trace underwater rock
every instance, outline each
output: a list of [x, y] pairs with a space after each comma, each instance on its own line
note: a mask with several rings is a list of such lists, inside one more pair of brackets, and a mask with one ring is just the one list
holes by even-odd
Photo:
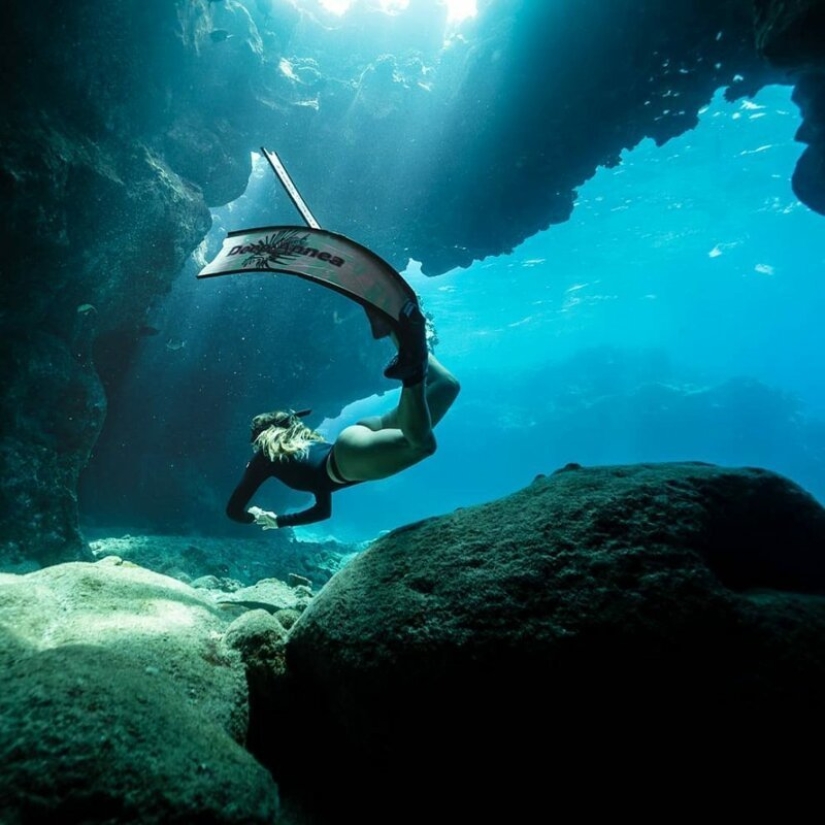
[[807, 70], [825, 70], [825, 4], [820, 0], [754, 0], [756, 44], [759, 53], [773, 64], [799, 72]]
[[[225, 639], [227, 645], [238, 652], [244, 662], [247, 672], [247, 676], [257, 696], [267, 703], [274, 701], [284, 672], [284, 654], [286, 631], [282, 624], [266, 610], [250, 610], [234, 621], [226, 632]], [[251, 723], [249, 730], [253, 732], [259, 727]], [[260, 734], [266, 733], [257, 729]]]
[[[275, 733], [284, 728], [283, 713], [291, 707], [288, 698], [288, 683], [285, 677], [285, 643], [287, 632], [284, 619], [290, 611], [282, 610], [275, 616], [265, 609], [252, 609], [237, 618], [228, 629], [225, 636], [226, 644], [242, 657], [246, 670], [250, 694], [255, 696], [256, 701], [250, 704], [250, 720], [247, 746], [253, 755], [262, 754], [270, 755], [275, 751], [286, 761], [291, 761], [294, 745], [290, 740]], [[312, 762], [307, 762], [305, 768], [314, 773], [317, 768]], [[290, 825], [299, 825], [303, 820], [299, 817], [294, 821], [289, 819]], [[289, 727], [291, 731], [300, 730], [301, 722]]]
[[819, 213], [825, 216], [825, 71], [815, 74], [809, 74], [800, 79], [794, 90], [793, 98], [799, 107], [804, 121], [796, 133], [796, 139], [807, 145], [798, 162], [792, 178], [793, 190], [800, 200]]
[[276, 579], [264, 579], [249, 587], [239, 589], [229, 594], [223, 594], [216, 598], [217, 603], [223, 605], [235, 605], [251, 609], [261, 609], [276, 615], [280, 610], [303, 611], [309, 603], [312, 597], [311, 589], [302, 583], [292, 586]]
[[237, 593], [242, 589], [268, 582], [255, 591], [263, 601], [269, 600], [282, 607], [297, 608], [314, 585], [319, 588], [360, 549], [360, 545], [343, 544], [333, 540], [295, 540], [291, 529], [276, 532], [246, 531], [246, 538], [151, 534], [126, 534], [119, 537], [87, 534], [91, 551], [96, 559], [114, 555], [144, 567], [185, 582], [194, 587]]
[[[2, 398], [4, 474], [0, 563], [23, 556], [41, 564], [90, 557], [77, 531], [77, 481], [99, 434], [108, 407], [103, 388], [124, 374], [133, 352], [106, 345], [113, 340], [135, 341], [149, 302], [165, 290], [211, 222], [199, 193], [176, 177], [157, 155], [136, 143], [117, 145], [103, 138], [96, 142], [36, 110], [22, 117], [7, 135], [0, 123], [4, 147], [0, 175], [7, 182], [8, 218], [3, 230], [3, 244], [14, 251], [0, 290], [3, 312], [0, 318], [1, 370], [5, 390]], [[38, 277], [44, 261], [50, 261], [48, 276]]]
[[7, 570], [25, 564], [34, 567], [70, 560], [92, 559], [79, 531], [76, 496], [79, 473], [88, 459], [103, 422], [107, 404], [99, 378], [91, 363], [84, 357], [79, 357], [61, 338], [42, 332], [30, 332], [0, 336], [0, 377], [4, 390], [0, 400], [0, 418], [4, 423], [0, 437], [0, 458], [3, 468], [3, 484], [0, 490], [0, 568]]
[[820, 0], [756, 0], [756, 43], [759, 53], [772, 65], [788, 71], [796, 78], [793, 98], [799, 107], [804, 121], [796, 136], [797, 140], [808, 145], [798, 161], [792, 177], [793, 191], [801, 201], [819, 213], [825, 215], [825, 4]]
[[228, 624], [212, 603], [184, 584], [135, 566], [108, 559], [94, 564], [68, 563], [21, 576], [0, 575], [0, 663], [4, 686], [0, 698], [0, 792], [3, 822], [138, 823], [205, 822], [245, 825], [276, 822], [277, 790], [268, 773], [245, 749], [247, 721], [247, 681], [239, 655], [221, 641]]
[[554, 805], [579, 799], [583, 770], [599, 795], [586, 803], [607, 812], [638, 782], [684, 793], [698, 753], [708, 776], [733, 764], [745, 771], [751, 758], [778, 775], [791, 764], [796, 729], [818, 738], [825, 728], [825, 510], [801, 488], [781, 476], [758, 468], [730, 469], [698, 462], [581, 468], [570, 465], [501, 500], [396, 530], [373, 544], [329, 582], [296, 623], [287, 640], [287, 674], [293, 706], [285, 715], [314, 725], [304, 736], [334, 769], [310, 778], [269, 754], [277, 779], [323, 817], [350, 799], [361, 821], [379, 821], [390, 799], [405, 799], [405, 813], [450, 810], [468, 817], [498, 814], [512, 822], [552, 797]]

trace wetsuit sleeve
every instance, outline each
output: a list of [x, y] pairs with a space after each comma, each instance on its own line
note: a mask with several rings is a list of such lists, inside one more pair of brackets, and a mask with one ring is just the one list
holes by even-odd
[[229, 518], [240, 523], [250, 524], [255, 521], [254, 516], [246, 511], [246, 507], [254, 494], [268, 476], [265, 465], [256, 460], [256, 456], [247, 465], [243, 477], [233, 492], [226, 507], [226, 513]]
[[331, 492], [326, 491], [315, 494], [316, 500], [314, 505], [306, 510], [277, 516], [277, 523], [279, 528], [284, 527], [289, 527], [308, 524], [324, 520], [330, 517], [331, 513]]

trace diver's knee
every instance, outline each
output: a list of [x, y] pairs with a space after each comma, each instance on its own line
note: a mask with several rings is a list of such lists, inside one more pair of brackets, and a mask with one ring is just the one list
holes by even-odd
[[438, 389], [439, 397], [443, 398], [446, 403], [450, 405], [455, 401], [461, 390], [461, 386], [457, 378], [451, 373], [447, 373], [439, 377], [438, 382]]
[[424, 459], [434, 454], [437, 449], [437, 440], [431, 430], [430, 433], [425, 437], [419, 440], [412, 445], [419, 459]]

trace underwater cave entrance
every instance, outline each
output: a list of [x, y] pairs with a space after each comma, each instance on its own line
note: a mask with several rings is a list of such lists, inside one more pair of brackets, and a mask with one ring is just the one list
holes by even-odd
[[[428, 279], [413, 262], [404, 273], [435, 317], [440, 356], [461, 379], [464, 389], [455, 409], [439, 427], [439, 462], [372, 486], [368, 496], [350, 496], [327, 529], [363, 539], [395, 524], [502, 495], [571, 460], [585, 464], [673, 457], [762, 464], [785, 473], [825, 498], [825, 480], [814, 464], [822, 448], [813, 428], [804, 429], [807, 446], [792, 440], [781, 396], [792, 392], [817, 414], [825, 409], [822, 375], [804, 355], [822, 350], [820, 319], [825, 309], [820, 280], [825, 253], [821, 220], [795, 199], [788, 178], [801, 149], [793, 138], [800, 120], [787, 87], [767, 87], [753, 99], [730, 103], [719, 93], [701, 115], [699, 127], [657, 148], [649, 141], [624, 154], [621, 166], [600, 170], [581, 190], [571, 219], [525, 241], [514, 253]], [[180, 277], [158, 316], [159, 335], [147, 338], [129, 390], [117, 400], [93, 466], [94, 483], [81, 486], [84, 519], [152, 530], [227, 532], [223, 501], [242, 464], [249, 413], [278, 405], [269, 365], [287, 362], [291, 371], [334, 379], [335, 367], [290, 362], [307, 334], [299, 318], [317, 308], [318, 289], [282, 277], [277, 297], [261, 281], [245, 293], [236, 281], [221, 295], [196, 283], [194, 261]], [[215, 212], [215, 245], [229, 228], [294, 221], [295, 215], [264, 164], [257, 162], [247, 190], [239, 200]], [[367, 392], [345, 415], [371, 413], [390, 399]], [[307, 386], [306, 395], [289, 403], [312, 408], [327, 389]], [[370, 340], [361, 309], [341, 298], [340, 319], [353, 312]], [[495, 447], [480, 460], [477, 445], [488, 444], [493, 431]], [[608, 405], [598, 426], [586, 427], [603, 403]], [[344, 422], [333, 410], [326, 424], [334, 428]], [[724, 384], [741, 375], [757, 381]], [[275, 315], [284, 300], [292, 311]]]

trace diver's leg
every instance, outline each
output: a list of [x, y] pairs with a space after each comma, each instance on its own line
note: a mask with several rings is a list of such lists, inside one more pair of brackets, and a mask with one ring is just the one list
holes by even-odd
[[403, 388], [397, 411], [398, 427], [372, 430], [360, 424], [355, 424], [344, 429], [337, 438], [333, 449], [336, 464], [341, 477], [351, 481], [375, 480], [390, 476], [417, 463], [433, 453], [436, 448], [436, 441], [432, 431], [431, 420], [426, 401], [425, 385], [423, 381], [413, 386]]
[[374, 480], [389, 476], [417, 463], [433, 453], [437, 446], [432, 429], [443, 417], [456, 398], [460, 388], [456, 378], [430, 354], [428, 380], [403, 389], [397, 408], [384, 416], [366, 419], [343, 430], [336, 440], [334, 449], [336, 463], [342, 476], [349, 480]]
[[335, 461], [340, 476], [349, 481], [362, 481], [382, 479], [399, 472], [419, 462], [431, 454], [412, 447], [399, 429], [388, 429], [373, 431], [357, 424], [344, 429], [336, 440], [334, 448]]
[[[459, 382], [453, 374], [430, 353], [428, 357], [428, 369], [426, 381], [426, 399], [432, 427], [436, 426], [444, 416], [455, 400], [460, 390]], [[361, 419], [357, 423], [374, 431], [384, 429], [401, 428], [399, 418], [401, 403], [397, 407], [381, 416], [372, 416]]]
[[427, 330], [426, 319], [416, 299], [409, 299], [399, 312], [397, 323], [391, 335], [398, 348], [398, 352], [384, 370], [384, 375], [389, 378], [396, 378], [402, 381], [404, 387], [417, 385], [425, 377], [428, 363]]

